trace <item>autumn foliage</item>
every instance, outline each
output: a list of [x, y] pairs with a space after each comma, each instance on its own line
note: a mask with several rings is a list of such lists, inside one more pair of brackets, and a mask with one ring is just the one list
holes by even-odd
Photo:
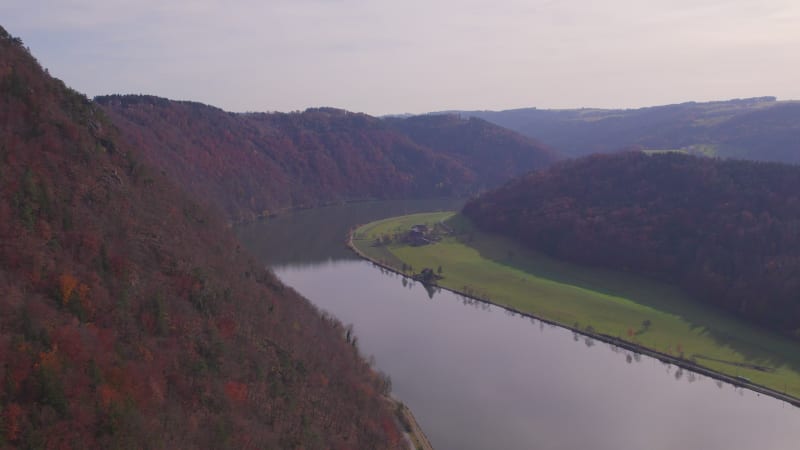
[[19, 41], [0, 29], [0, 309], [0, 448], [398, 448], [393, 431], [380, 424], [393, 414], [380, 393], [381, 379], [344, 338], [344, 326], [319, 311], [243, 253], [221, 218], [198, 205], [161, 175], [161, 170], [146, 164], [143, 150], [121, 139], [107, 116], [95, 104], [47, 75]]
[[61, 300], [64, 305], [68, 304], [72, 296], [73, 291], [74, 291], [78, 284], [78, 280], [73, 276], [69, 274], [62, 274], [58, 279], [60, 296]]
[[495, 187], [512, 176], [547, 165], [555, 160], [555, 154], [534, 141], [484, 121], [423, 116], [410, 119], [383, 119], [332, 108], [317, 108], [295, 113], [259, 113], [235, 114], [197, 103], [173, 101], [151, 96], [115, 96], [96, 98], [126, 137], [140, 147], [148, 161], [162, 168], [190, 192], [222, 211], [233, 221], [241, 221], [291, 208], [300, 208], [356, 200], [446, 196], [464, 196], [487, 187]]

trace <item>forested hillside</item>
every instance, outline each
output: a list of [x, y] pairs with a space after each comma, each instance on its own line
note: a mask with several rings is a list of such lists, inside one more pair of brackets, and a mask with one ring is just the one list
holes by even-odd
[[557, 159], [556, 153], [539, 142], [507, 129], [478, 118], [463, 119], [456, 115], [425, 115], [406, 118], [387, 118], [387, 122], [395, 129], [411, 137], [414, 141], [431, 148], [460, 162], [475, 173], [480, 189], [498, 186], [512, 178], [529, 170], [547, 167]]
[[[199, 198], [203, 198], [224, 211], [234, 221], [248, 220], [263, 214], [287, 208], [307, 207], [350, 200], [447, 196], [463, 196], [508, 179], [506, 165], [512, 165], [520, 171], [543, 167], [554, 160], [552, 153], [530, 140], [520, 137], [515, 140], [512, 152], [507, 152], [496, 136], [514, 133], [486, 123], [481, 128], [486, 131], [458, 141], [457, 146], [469, 147], [467, 151], [460, 151], [450, 143], [434, 142], [408, 134], [378, 118], [331, 108], [310, 109], [299, 113], [261, 113], [235, 114], [197, 103], [172, 101], [148, 96], [109, 96], [96, 99], [111, 116], [127, 138], [145, 150], [147, 158]], [[484, 162], [494, 158], [496, 154], [503, 154], [501, 175]]]
[[19, 41], [0, 28], [0, 319], [0, 448], [401, 448], [391, 410], [380, 394], [388, 389], [387, 380], [373, 373], [356, 351], [351, 333], [335, 320], [321, 315], [312, 305], [244, 255], [220, 218], [197, 205], [147, 163], [142, 150], [120, 138], [108, 117], [95, 104], [47, 75]]
[[540, 140], [566, 155], [575, 156], [615, 151], [625, 148], [637, 147], [647, 150], [677, 150], [700, 155], [793, 163], [800, 163], [800, 101], [777, 101], [772, 97], [702, 103], [688, 103], [622, 110], [589, 108], [579, 109], [551, 110], [531, 108], [502, 111], [478, 111], [460, 112], [464, 116], [481, 118]]
[[530, 247], [573, 262], [634, 272], [680, 284], [699, 301], [712, 303], [748, 319], [780, 331], [800, 336], [800, 168], [788, 165], [702, 158], [672, 153], [648, 155], [638, 151], [610, 155], [596, 155], [558, 164], [546, 171], [528, 174], [469, 202], [463, 210], [480, 228], [513, 237]]

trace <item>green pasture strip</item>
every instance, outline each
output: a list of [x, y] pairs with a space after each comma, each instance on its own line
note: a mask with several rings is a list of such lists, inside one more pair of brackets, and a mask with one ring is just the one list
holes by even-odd
[[[720, 310], [694, 301], [678, 288], [627, 273], [584, 267], [556, 260], [539, 253], [526, 250], [510, 239], [477, 231], [466, 218], [451, 212], [403, 216], [371, 223], [357, 229], [352, 243], [365, 255], [401, 271], [404, 263], [418, 273], [426, 267], [436, 270], [442, 268], [440, 286], [479, 298], [573, 328], [616, 337], [656, 351], [687, 359], [720, 373], [747, 378], [752, 382], [796, 397], [800, 394], [800, 347], [796, 342], [750, 325]], [[438, 222], [444, 223], [455, 231], [435, 244], [415, 247], [393, 242], [387, 245], [375, 245], [376, 238], [405, 233], [415, 224], [433, 225]]]
[[650, 155], [670, 153], [674, 153], [689, 154], [688, 150], [684, 149], [646, 149], [642, 151], [645, 152], [643, 153]]

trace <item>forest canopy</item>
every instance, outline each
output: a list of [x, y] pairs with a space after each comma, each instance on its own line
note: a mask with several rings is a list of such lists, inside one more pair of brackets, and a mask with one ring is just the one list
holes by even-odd
[[641, 152], [626, 152], [610, 155], [596, 155], [560, 163], [547, 170], [527, 174], [469, 202], [463, 210], [480, 228], [512, 237], [529, 247], [559, 258], [583, 264], [633, 272], [678, 284], [700, 301], [716, 305], [747, 319], [780, 331], [798, 335], [800, 331], [800, 167], [782, 164], [701, 158], [675, 153], [649, 155]]

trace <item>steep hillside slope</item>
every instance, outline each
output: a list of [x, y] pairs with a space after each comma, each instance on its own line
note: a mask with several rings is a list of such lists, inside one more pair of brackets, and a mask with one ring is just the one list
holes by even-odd
[[296, 207], [307, 207], [346, 200], [461, 195], [469, 191], [475, 176], [458, 162], [416, 144], [406, 137], [387, 128], [378, 118], [333, 109], [316, 109], [290, 114], [235, 114], [197, 103], [171, 101], [148, 96], [110, 96], [97, 99], [128, 138], [147, 152], [147, 158], [189, 190], [225, 211], [234, 220], [246, 220], [268, 211]]
[[332, 318], [321, 316], [312, 305], [242, 254], [220, 219], [195, 204], [142, 161], [141, 152], [118, 137], [109, 119], [89, 100], [46, 75], [20, 43], [0, 28], [0, 293], [0, 448], [399, 448], [399, 438], [391, 414], [380, 394], [387, 389], [387, 380], [373, 373], [354, 348], [349, 331]]
[[765, 161], [800, 163], [800, 101], [777, 101], [771, 97], [758, 98], [702, 103], [689, 103], [623, 110], [598, 109], [546, 110], [532, 108], [503, 111], [471, 111], [458, 113], [470, 117], [478, 117], [538, 139], [567, 155], [574, 156], [615, 151], [623, 148], [638, 147], [645, 149], [681, 149], [691, 153]]
[[455, 115], [426, 115], [400, 119], [394, 118], [386, 119], [392, 127], [407, 135], [415, 141], [459, 161], [476, 174], [477, 181], [481, 189], [495, 187], [516, 176], [531, 170], [548, 166], [557, 159], [555, 152], [532, 139], [477, 118], [463, 119]]
[[197, 103], [172, 101], [148, 96], [109, 96], [96, 98], [128, 138], [146, 150], [148, 160], [161, 167], [191, 192], [224, 210], [233, 221], [247, 220], [269, 211], [353, 200], [467, 195], [488, 186], [494, 187], [516, 172], [510, 169], [529, 170], [545, 166], [554, 160], [554, 155], [532, 141], [486, 123], [443, 123], [444, 129], [436, 132], [437, 123], [410, 122], [410, 128], [397, 120], [386, 121], [366, 115], [329, 108], [312, 109], [299, 113], [261, 113], [235, 114]]
[[612, 155], [597, 155], [559, 164], [546, 171], [527, 175], [469, 202], [463, 212], [481, 228], [513, 237], [533, 248], [574, 262], [635, 272], [678, 283], [699, 300], [715, 304], [751, 320], [781, 331], [800, 335], [800, 233], [800, 168], [782, 164], [700, 158], [672, 153], [649, 156], [639, 151]]

